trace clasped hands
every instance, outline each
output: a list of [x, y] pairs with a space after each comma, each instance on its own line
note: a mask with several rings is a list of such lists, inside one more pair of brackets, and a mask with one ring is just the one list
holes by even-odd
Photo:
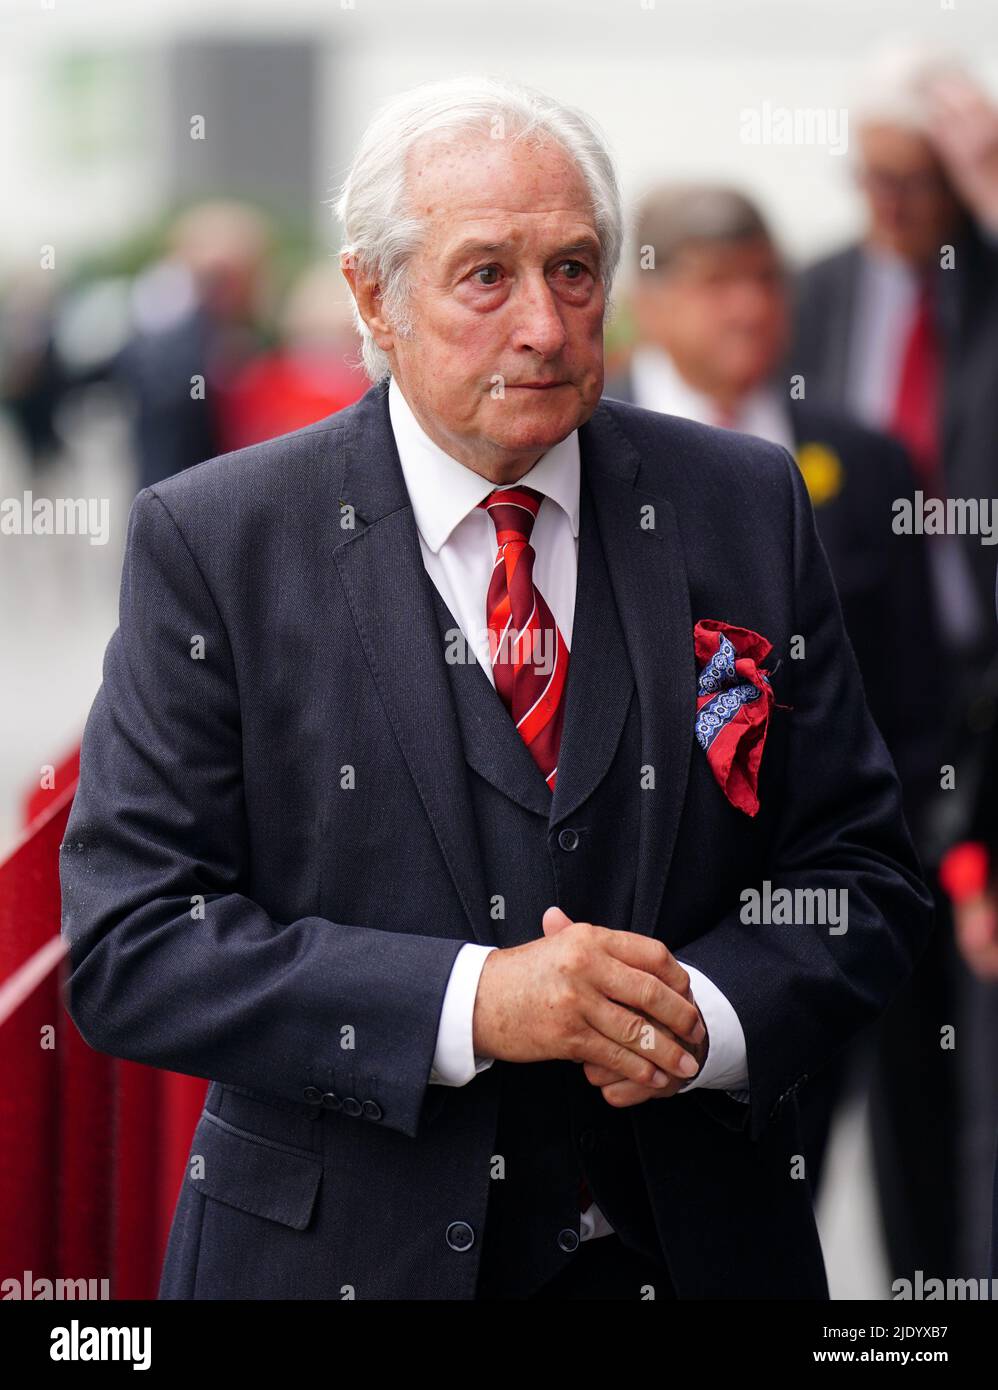
[[557, 907], [549, 907], [542, 918], [543, 936], [517, 947], [491, 951], [480, 975], [473, 1019], [474, 1049], [477, 1055], [518, 1062], [564, 1059], [580, 1061], [590, 1083], [600, 1088], [607, 1103], [620, 1108], [674, 1095], [704, 1066], [709, 1045], [706, 1028], [691, 991], [688, 973], [661, 941], [638, 933], [617, 931], [586, 922], [574, 922]]

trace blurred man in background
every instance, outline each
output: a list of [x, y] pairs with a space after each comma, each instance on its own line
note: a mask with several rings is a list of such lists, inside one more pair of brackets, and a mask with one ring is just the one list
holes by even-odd
[[[858, 139], [857, 177], [865, 201], [866, 229], [861, 241], [812, 266], [801, 279], [792, 370], [804, 375], [809, 395], [843, 407], [906, 442], [918, 471], [919, 487], [929, 497], [989, 499], [998, 491], [998, 147], [998, 110], [955, 61], [914, 50], [893, 50], [873, 59], [864, 76], [855, 110]], [[994, 1060], [998, 1047], [998, 919], [991, 891], [957, 910], [954, 952], [946, 901], [937, 902], [943, 933], [936, 943], [939, 979], [912, 1019], [934, 1050], [960, 1114], [956, 1167], [963, 1206], [953, 1219], [959, 1236], [948, 1257], [958, 1273], [981, 1274], [986, 1264], [991, 1170], [998, 1105]], [[946, 690], [940, 786], [921, 851], [929, 877], [957, 841], [995, 836], [995, 811], [988, 809], [998, 704], [998, 669], [993, 632], [994, 552], [977, 533], [928, 537], [934, 598], [945, 649]], [[918, 1199], [927, 1220], [937, 1212], [937, 1243], [897, 1252], [906, 1266], [934, 1258], [942, 1275], [947, 1211], [938, 1212], [938, 1190], [927, 1184]], [[948, 1023], [957, 1025], [956, 1051], [941, 1052], [934, 1000], [950, 997]], [[925, 1144], [927, 1138], [918, 1109], [912, 1113], [911, 1143]], [[908, 661], [902, 669], [914, 680], [922, 668]]]
[[[707, 185], [661, 187], [644, 198], [637, 215], [638, 271], [631, 304], [638, 339], [627, 374], [607, 382], [606, 393], [643, 406], [772, 439], [794, 454], [806, 480], [872, 710], [901, 775], [907, 817], [918, 844], [925, 842], [928, 815], [938, 784], [941, 667], [923, 538], [894, 535], [890, 526], [894, 499], [911, 496], [916, 482], [903, 446], [836, 410], [814, 404], [784, 370], [791, 323], [790, 282], [781, 256], [761, 211], [736, 189]], [[949, 1233], [954, 1181], [953, 1126], [945, 1077], [938, 1077], [939, 1053], [912, 1024], [906, 1009], [894, 1006], [872, 1038], [861, 1042], [859, 1056], [875, 1041], [873, 1074], [875, 1151], [892, 1251], [908, 1248], [910, 1231], [924, 1221], [939, 1227], [936, 1257]], [[843, 1055], [809, 1085], [802, 1108], [809, 1177], [818, 1190], [832, 1109], [845, 1079], [849, 1057]], [[904, 1084], [899, 1086], [892, 1060], [897, 1047], [915, 1047], [906, 1057]], [[898, 682], [918, 653], [918, 676], [898, 699]], [[916, 1148], [910, 1133], [912, 1108], [928, 1126]], [[924, 992], [935, 990], [937, 970], [918, 966]]]
[[251, 360], [229, 380], [222, 394], [221, 421], [224, 449], [232, 450], [263, 441], [304, 426], [357, 402], [369, 384], [360, 363], [360, 344], [338, 266], [321, 262], [308, 266], [293, 282], [277, 314], [278, 344]]
[[6, 306], [0, 329], [5, 348], [0, 375], [0, 398], [20, 428], [34, 472], [41, 474], [64, 447], [57, 425], [59, 407], [73, 393], [105, 382], [117, 388], [130, 417], [135, 490], [140, 490], [244, 441], [232, 421], [243, 401], [242, 372], [269, 344], [275, 239], [266, 215], [255, 206], [234, 200], [214, 200], [189, 207], [168, 229], [164, 253], [141, 270], [133, 281], [108, 277], [42, 297], [33, 278], [25, 276], [23, 291]]

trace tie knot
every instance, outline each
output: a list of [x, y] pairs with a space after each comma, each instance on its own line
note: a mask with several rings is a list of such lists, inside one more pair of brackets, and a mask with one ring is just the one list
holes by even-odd
[[496, 488], [477, 505], [486, 511], [493, 521], [499, 545], [511, 540], [529, 541], [533, 526], [544, 495], [531, 487], [515, 485], [507, 488]]

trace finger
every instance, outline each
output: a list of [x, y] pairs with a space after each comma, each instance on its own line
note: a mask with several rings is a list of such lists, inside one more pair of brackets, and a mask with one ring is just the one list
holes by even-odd
[[690, 975], [660, 940], [637, 933], [604, 929], [605, 942], [609, 955], [634, 969], [640, 970], [654, 976], [681, 995], [690, 989]]
[[[685, 1081], [690, 1079], [699, 1071], [698, 1063], [670, 1031], [657, 1025], [654, 1020], [638, 1015], [614, 1001], [595, 993], [582, 1013], [587, 1023], [610, 1041], [623, 1047], [639, 1057], [649, 1059], [654, 1067], [667, 1074]], [[637, 1076], [631, 1071], [617, 1068], [624, 1076], [651, 1085], [652, 1077]]]
[[585, 1063], [602, 1067], [614, 1073], [619, 1077], [646, 1086], [665, 1087], [674, 1078], [659, 1068], [652, 1056], [645, 1052], [632, 1050], [609, 1037], [598, 1029], [590, 1027], [581, 1044], [582, 1059]]
[[557, 906], [553, 905], [546, 910], [542, 918], [542, 929], [545, 937], [551, 937], [573, 924], [571, 919]]
[[601, 1088], [607, 1085], [625, 1079], [619, 1074], [604, 1066], [591, 1063], [584, 1063], [583, 1069], [588, 1081], [593, 1085]]
[[619, 1081], [602, 1088], [604, 1100], [615, 1108], [624, 1108], [646, 1102], [653, 1099], [669, 1098], [677, 1092], [680, 1083], [674, 1081], [665, 1089], [643, 1087], [629, 1081]]
[[661, 978], [645, 970], [633, 967], [610, 955], [597, 961], [592, 983], [606, 998], [648, 1016], [677, 1037], [682, 1037], [694, 1044], [701, 1042], [704, 1036], [700, 1013], [689, 991], [688, 975], [684, 989], [676, 989], [664, 983]]

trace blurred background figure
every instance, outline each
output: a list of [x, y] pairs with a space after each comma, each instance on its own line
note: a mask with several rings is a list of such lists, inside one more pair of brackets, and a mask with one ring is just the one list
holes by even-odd
[[99, 276], [39, 298], [39, 278], [25, 275], [25, 293], [8, 302], [2, 321], [5, 366], [0, 379], [0, 397], [20, 425], [37, 473], [64, 447], [58, 428], [59, 407], [99, 383], [114, 388], [130, 420], [134, 491], [141, 489], [223, 451], [228, 418], [225, 397], [243, 368], [268, 343], [272, 288], [269, 263], [275, 248], [267, 217], [260, 209], [235, 200], [216, 200], [195, 205], [178, 216], [166, 232], [164, 250], [132, 278]]
[[268, 257], [273, 248], [268, 221], [258, 209], [236, 202], [209, 202], [194, 207], [179, 218], [171, 231], [168, 256], [138, 277], [133, 292], [134, 331], [111, 366], [112, 375], [127, 386], [135, 403], [135, 448], [139, 487], [148, 486], [225, 449], [224, 394], [245, 365], [263, 346], [262, 322], [266, 311]]
[[318, 263], [306, 268], [291, 287], [276, 321], [280, 341], [274, 349], [256, 356], [227, 382], [220, 401], [222, 441], [225, 449], [236, 449], [302, 427], [356, 402], [370, 384], [360, 364], [359, 344], [342, 274], [332, 263]]
[[[765, 437], [783, 445], [795, 457], [807, 484], [871, 707], [902, 779], [907, 818], [918, 843], [924, 844], [937, 789], [944, 674], [932, 606], [924, 539], [892, 533], [893, 501], [912, 494], [916, 483], [904, 445], [859, 423], [842, 410], [802, 398], [786, 367], [792, 315], [792, 281], [759, 207], [737, 189], [702, 184], [665, 186], [646, 195], [636, 216], [637, 271], [630, 303], [636, 341], [627, 373], [608, 380], [604, 391], [642, 406]], [[885, 1228], [896, 1274], [924, 1226], [933, 1234], [918, 1240], [932, 1270], [945, 1257], [955, 1206], [954, 1129], [950, 1088], [940, 1070], [936, 1010], [916, 1021], [896, 1007], [842, 1059], [806, 1088], [803, 1109], [809, 1178], [817, 1194], [833, 1107], [849, 1075], [864, 1072], [872, 1087], [871, 1115]], [[939, 985], [934, 957], [918, 965], [915, 995], [932, 997]], [[903, 672], [913, 675], [902, 699], [897, 696]], [[899, 1051], [906, 1062], [899, 1077], [896, 1064]], [[912, 1068], [912, 1049], [918, 1047], [919, 1066]], [[911, 1129], [924, 1126], [914, 1143]]]
[[225, 450], [229, 417], [226, 399], [243, 369], [267, 343], [265, 324], [271, 290], [268, 260], [274, 248], [267, 217], [258, 209], [235, 201], [213, 201], [194, 206], [179, 217], [168, 234], [168, 253], [137, 276], [131, 291], [129, 334], [118, 353], [85, 375], [90, 382], [104, 375], [125, 389], [133, 410], [134, 452], [139, 490]]
[[69, 378], [55, 347], [55, 323], [58, 305], [55, 288], [34, 274], [22, 273], [13, 276], [6, 286], [0, 305], [0, 401], [26, 458], [32, 481], [43, 483], [62, 448], [55, 422], [58, 405], [69, 385]]
[[[809, 396], [847, 408], [863, 421], [888, 430], [907, 444], [927, 496], [988, 499], [998, 492], [998, 110], [957, 61], [924, 50], [896, 48], [874, 57], [862, 78], [855, 110], [858, 144], [856, 174], [867, 214], [862, 240], [810, 267], [801, 278], [792, 369], [804, 375]], [[936, 952], [939, 978], [923, 998], [912, 998], [912, 1028], [924, 1036], [919, 1057], [936, 1022], [956, 1024], [957, 1049], [937, 1056], [935, 1069], [959, 1109], [955, 1132], [958, 1212], [945, 1204], [933, 1243], [894, 1248], [895, 1265], [962, 1269], [974, 1275], [986, 1269], [990, 1176], [998, 1114], [998, 916], [993, 892], [956, 914], [955, 941], [965, 964], [961, 967], [950, 947], [953, 920], [941, 895]], [[933, 875], [954, 843], [996, 835], [992, 774], [998, 681], [993, 625], [994, 553], [976, 534], [928, 537], [935, 604], [944, 643], [947, 696], [941, 763], [953, 766], [956, 785], [937, 794], [929, 833], [920, 847]], [[920, 1204], [926, 1221], [938, 1210], [939, 1188], [921, 1184], [916, 1192], [896, 1194], [903, 1205]], [[926, 1110], [914, 1107], [907, 1141], [911, 1152], [937, 1141], [925, 1127]], [[951, 1214], [955, 1237], [944, 1265], [938, 1253]], [[912, 1058], [902, 1047], [894, 1065], [898, 1085]]]

